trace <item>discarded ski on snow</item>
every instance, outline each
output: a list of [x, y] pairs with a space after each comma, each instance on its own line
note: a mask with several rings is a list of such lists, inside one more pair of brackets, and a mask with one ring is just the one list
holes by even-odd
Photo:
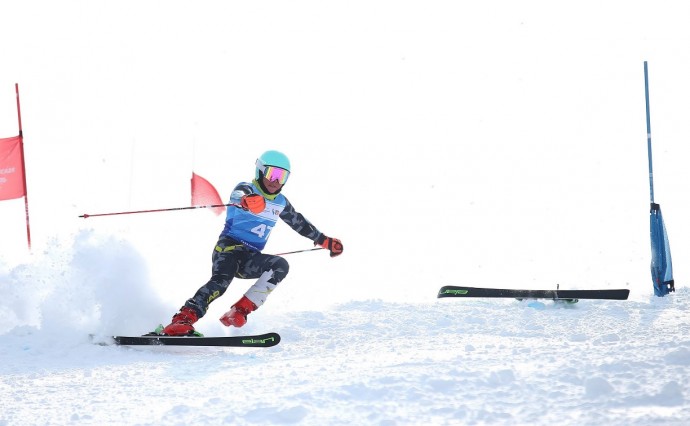
[[186, 336], [178, 337], [158, 335], [132, 336], [112, 336], [116, 345], [164, 345], [187, 346], [211, 346], [234, 347], [271, 347], [277, 345], [281, 339], [279, 334], [275, 333], [265, 333], [267, 334], [240, 336], [218, 337], [206, 337]]
[[478, 298], [501, 298], [534, 299], [569, 300], [586, 299], [595, 299], [626, 300], [629, 295], [629, 289], [605, 289], [583, 290], [539, 290], [517, 289], [483, 288], [456, 286], [443, 286], [438, 293], [438, 298], [451, 297]]

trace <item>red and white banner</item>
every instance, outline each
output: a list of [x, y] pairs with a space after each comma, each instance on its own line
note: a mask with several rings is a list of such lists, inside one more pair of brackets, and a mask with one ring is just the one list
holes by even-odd
[[197, 174], [193, 173], [191, 181], [191, 188], [192, 206], [208, 206], [213, 205], [220, 206], [211, 208], [211, 209], [217, 216], [225, 212], [225, 206], [218, 192], [210, 182]]
[[0, 201], [20, 198], [26, 195], [23, 161], [23, 146], [22, 135], [8, 138], [0, 138]]

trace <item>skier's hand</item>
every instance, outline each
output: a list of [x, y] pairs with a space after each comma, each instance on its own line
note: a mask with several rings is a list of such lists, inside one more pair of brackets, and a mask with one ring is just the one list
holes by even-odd
[[240, 203], [243, 209], [248, 210], [256, 214], [260, 213], [264, 210], [266, 205], [265, 200], [262, 195], [256, 194], [250, 194], [242, 197]]
[[315, 242], [315, 245], [318, 245], [330, 251], [330, 257], [335, 257], [343, 253], [343, 244], [339, 239], [335, 238], [328, 237], [322, 234], [322, 240], [319, 242]]

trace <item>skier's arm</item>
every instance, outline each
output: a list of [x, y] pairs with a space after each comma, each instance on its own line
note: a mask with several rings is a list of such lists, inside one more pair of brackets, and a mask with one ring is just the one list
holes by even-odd
[[320, 231], [305, 218], [299, 211], [298, 213], [286, 197], [286, 205], [280, 215], [280, 218], [299, 234], [315, 242], [323, 235]]
[[296, 211], [290, 202], [286, 199], [286, 206], [280, 216], [289, 226], [301, 235], [312, 240], [315, 244], [329, 250], [331, 258], [341, 254], [343, 250], [342, 242], [338, 239], [329, 237], [322, 233], [301, 214]]
[[261, 213], [265, 208], [265, 200], [262, 195], [254, 193], [253, 188], [248, 184], [242, 183], [237, 185], [231, 194], [230, 203], [235, 204], [246, 210], [248, 210], [256, 214]]
[[239, 183], [234, 189], [231, 194], [230, 199], [230, 203], [240, 205], [242, 197], [249, 195], [254, 193], [252, 188], [250, 184], [246, 183]]

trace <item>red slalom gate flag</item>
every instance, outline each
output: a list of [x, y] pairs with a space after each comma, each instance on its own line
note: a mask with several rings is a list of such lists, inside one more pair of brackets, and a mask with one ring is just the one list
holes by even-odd
[[218, 192], [210, 182], [204, 178], [192, 172], [191, 186], [192, 206], [205, 206], [214, 205], [218, 207], [210, 208], [217, 216], [225, 212], [225, 206]]
[[23, 156], [22, 135], [8, 138], [0, 138], [0, 201], [20, 198], [26, 195], [23, 161]]

